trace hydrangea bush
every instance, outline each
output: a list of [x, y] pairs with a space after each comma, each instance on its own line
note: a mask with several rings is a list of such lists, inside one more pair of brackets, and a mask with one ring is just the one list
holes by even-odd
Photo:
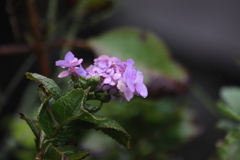
[[[67, 94], [63, 94], [61, 90], [53, 80], [35, 73], [26, 73], [27, 78], [39, 82], [38, 91], [42, 103], [38, 111], [38, 115], [36, 120], [24, 116], [24, 114], [20, 113], [21, 118], [25, 120], [35, 135], [35, 141], [37, 152], [36, 159], [41, 160], [53, 159], [56, 160], [71, 159], [75, 160], [84, 158], [89, 154], [89, 150], [79, 150], [76, 146], [78, 139], [85, 130], [92, 129], [100, 130], [104, 133], [117, 141], [128, 149], [130, 149], [130, 135], [115, 121], [106, 117], [95, 115], [95, 113], [101, 109], [103, 103], [106, 103], [119, 97], [120, 102], [129, 101], [133, 98], [134, 95], [145, 97], [147, 97], [148, 93], [147, 89], [143, 82], [143, 76], [142, 72], [138, 71], [134, 65], [134, 61], [130, 59], [124, 62], [115, 57], [109, 57], [105, 55], [101, 56], [94, 60], [94, 64], [85, 69], [82, 66], [83, 59], [78, 59], [70, 52], [68, 52], [63, 60], [56, 61], [56, 65], [66, 69], [58, 75], [59, 78], [63, 78], [67, 76], [71, 76], [69, 83], [70, 90]], [[93, 100], [98, 102], [98, 105], [92, 105]]]

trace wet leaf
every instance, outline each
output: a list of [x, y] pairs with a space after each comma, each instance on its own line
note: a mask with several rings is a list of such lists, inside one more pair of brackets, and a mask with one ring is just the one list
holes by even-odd
[[226, 105], [225, 103], [220, 101], [220, 102], [217, 103], [217, 106], [220, 111], [223, 115], [227, 117], [235, 120], [240, 121], [240, 115], [231, 108]]
[[95, 122], [96, 126], [96, 128], [94, 129], [100, 130], [104, 133], [112, 138], [128, 149], [130, 149], [130, 142], [131, 136], [125, 131], [121, 125], [114, 120], [113, 120], [109, 118], [105, 118], [105, 120], [101, 121], [99, 121]]
[[50, 143], [46, 149], [43, 155], [43, 160], [61, 160], [63, 155], [61, 152], [60, 152]]
[[64, 155], [72, 160], [79, 160], [83, 159], [87, 156], [89, 155], [89, 151], [87, 150], [84, 151], [75, 153], [65, 153]]
[[68, 119], [74, 116], [78, 116], [80, 114], [81, 110], [81, 103], [83, 99], [84, 95], [84, 91], [81, 89], [74, 89], [69, 92], [64, 96], [60, 98], [51, 105], [53, 106], [51, 106], [53, 114], [57, 122], [60, 124], [67, 120]]
[[54, 129], [54, 123], [52, 118], [47, 109], [48, 106], [49, 108], [49, 99], [46, 99], [41, 105], [38, 112], [39, 112], [38, 117], [38, 121], [41, 127], [45, 134], [50, 135], [53, 133]]
[[62, 96], [63, 96], [63, 94], [59, 87], [58, 86], [53, 80], [41, 75], [36, 73], [32, 73], [26, 72], [26, 74], [25, 74], [28, 79], [33, 80], [40, 83], [44, 85], [49, 92], [51, 93], [52, 97], [56, 100]]
[[225, 87], [221, 88], [220, 95], [222, 99], [223, 99], [225, 103], [226, 101], [227, 106], [231, 108], [239, 117], [240, 119], [240, 87], [232, 86], [230, 87]]
[[38, 122], [35, 120], [25, 117], [24, 114], [20, 113], [18, 113], [22, 116], [20, 118], [26, 121], [26, 122], [34, 134], [37, 139], [38, 139], [40, 133], [39, 129], [40, 131], [39, 125], [38, 127]]

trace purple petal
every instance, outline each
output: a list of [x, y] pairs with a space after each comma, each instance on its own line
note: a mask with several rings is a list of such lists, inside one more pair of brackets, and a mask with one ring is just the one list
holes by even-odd
[[115, 71], [111, 68], [109, 69], [108, 70], [107, 68], [106, 73], [110, 73]]
[[73, 67], [78, 65], [81, 64], [82, 60], [83, 59], [79, 60], [76, 58], [75, 58], [70, 62], [69, 63], [69, 67]]
[[135, 80], [135, 84], [136, 83], [140, 82], [143, 83], [143, 77], [144, 79], [142, 72], [138, 71], [137, 70], [137, 75]]
[[108, 78], [105, 78], [103, 82], [104, 84], [108, 84], [112, 81], [111, 77], [106, 77]]
[[120, 61], [119, 58], [115, 57], [111, 57], [110, 60], [115, 63], [119, 62]]
[[135, 91], [134, 81], [127, 79], [127, 85], [132, 92], [136, 92]]
[[104, 62], [100, 61], [98, 64], [98, 67], [101, 68], [106, 68], [107, 64]]
[[67, 76], [71, 73], [67, 70], [66, 71], [62, 71], [58, 76], [58, 78], [62, 78]]
[[126, 88], [126, 83], [125, 83], [121, 80], [119, 80], [117, 86], [117, 87], [121, 92], [125, 92], [124, 91]]
[[85, 77], [86, 75], [86, 71], [81, 67], [75, 67], [76, 73], [77, 75]]
[[142, 97], [146, 98], [148, 94], [148, 92], [146, 86], [142, 83], [138, 82], [136, 85], [136, 90]]
[[125, 77], [127, 80], [131, 80], [134, 81], [136, 77], [136, 68], [135, 70], [132, 66], [128, 65], [125, 71]]
[[55, 62], [56, 66], [62, 66], [60, 67], [64, 68], [68, 67], [68, 63], [64, 60], [60, 60]]
[[72, 52], [69, 52], [66, 54], [64, 59], [68, 61], [72, 61], [74, 58], [74, 54], [73, 56]]
[[116, 82], [112, 81], [109, 83], [111, 86], [115, 86], [116, 84]]
[[113, 86], [108, 85], [104, 85], [102, 88], [103, 90], [107, 90], [111, 88]]
[[109, 59], [109, 56], [105, 55], [102, 55], [97, 58], [101, 60], [108, 59]]
[[130, 101], [131, 100], [133, 96], [133, 92], [131, 92], [129, 88], [126, 88], [124, 92], [124, 95], [127, 101]]
[[129, 65], [134, 65], [134, 61], [131, 59], [129, 59], [125, 62]]
[[116, 80], [120, 78], [121, 76], [121, 74], [120, 73], [116, 73], [113, 75], [113, 79]]

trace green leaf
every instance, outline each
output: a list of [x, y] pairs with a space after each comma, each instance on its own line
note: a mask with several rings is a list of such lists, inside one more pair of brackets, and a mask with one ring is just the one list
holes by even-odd
[[54, 99], [56, 100], [62, 96], [63, 96], [63, 94], [59, 87], [57, 85], [53, 80], [41, 75], [36, 73], [32, 73], [26, 72], [26, 74], [25, 74], [28, 79], [33, 80], [37, 82], [38, 82], [42, 83], [51, 94]]
[[97, 125], [95, 129], [100, 130], [104, 133], [108, 135], [109, 136], [114, 139], [122, 145], [128, 149], [130, 149], [130, 140], [131, 136], [123, 129], [121, 125], [114, 120], [113, 120], [109, 118], [105, 118], [105, 120], [95, 122], [96, 126]]
[[83, 159], [87, 156], [89, 155], [89, 151], [87, 150], [84, 151], [75, 153], [65, 153], [64, 155], [70, 159], [73, 160], [78, 160]]
[[68, 124], [68, 125], [63, 128], [63, 129], [57, 136], [58, 141], [65, 142], [73, 141], [77, 139], [80, 135], [84, 129], [84, 127], [83, 129], [80, 123], [77, 122], [79, 121], [72, 121], [72, 122]]
[[226, 131], [240, 131], [240, 124], [229, 120], [221, 119], [223, 120], [221, 120], [217, 123], [217, 127], [221, 129], [224, 129]]
[[84, 106], [84, 109], [91, 113], [94, 113], [100, 110], [102, 106], [102, 103], [100, 101], [96, 100], [89, 100], [89, 102], [88, 100]]
[[223, 141], [220, 145], [218, 149], [218, 153], [221, 158], [221, 160], [238, 160], [240, 156], [240, 132], [238, 131], [231, 131], [233, 132], [229, 132]]
[[80, 120], [88, 122], [94, 123], [98, 121], [102, 121], [106, 119], [103, 117], [99, 117], [92, 114], [83, 108], [82, 107], [82, 112], [80, 116], [77, 118]]
[[61, 160], [63, 155], [61, 152], [60, 152], [50, 143], [46, 149], [43, 155], [43, 160]]
[[26, 122], [34, 134], [37, 139], [38, 139], [40, 133], [39, 128], [37, 121], [33, 120], [34, 119], [27, 118], [23, 115], [25, 114], [19, 113], [21, 116], [20, 118], [26, 121]]
[[[159, 86], [165, 82], [162, 80], [166, 80], [170, 83], [179, 87], [179, 84], [186, 86], [189, 77], [185, 70], [178, 64], [173, 61], [170, 55], [169, 51], [165, 45], [156, 35], [152, 33], [147, 31], [143, 31], [133, 28], [122, 28], [109, 31], [103, 34], [98, 37], [92, 38], [88, 40], [89, 46], [94, 50], [96, 54], [101, 55], [107, 55], [117, 57], [124, 61], [128, 59], [133, 59], [138, 70], [142, 71], [145, 76], [145, 82], [150, 83], [158, 77], [161, 77], [161, 82], [163, 83], [158, 83]], [[168, 90], [172, 90], [169, 87]], [[156, 84], [154, 88], [156, 89]]]
[[218, 102], [217, 105], [218, 108], [223, 115], [229, 118], [231, 118], [235, 120], [240, 121], [240, 115], [239, 115], [231, 108], [227, 106], [226, 105], [226, 104], [222, 102]]
[[81, 103], [84, 97], [84, 91], [81, 89], [74, 89], [69, 92], [64, 96], [60, 98], [51, 105], [53, 106], [51, 106], [53, 114], [57, 122], [60, 124], [67, 120], [68, 119], [74, 116], [76, 116], [80, 115], [81, 109]]
[[39, 109], [38, 120], [39, 123], [45, 134], [50, 135], [53, 133], [54, 129], [54, 122], [52, 118], [47, 109], [48, 106], [49, 108], [49, 103], [48, 105], [49, 99], [46, 99], [41, 105]]
[[240, 87], [230, 86], [232, 87], [225, 87], [221, 88], [220, 95], [222, 99], [226, 102], [227, 106], [231, 108], [239, 117], [240, 119]]

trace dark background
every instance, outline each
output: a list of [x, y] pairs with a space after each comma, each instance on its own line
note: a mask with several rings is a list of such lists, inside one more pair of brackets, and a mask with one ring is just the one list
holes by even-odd
[[[147, 30], [154, 32], [163, 39], [171, 51], [173, 58], [188, 69], [192, 78], [194, 83], [199, 83], [211, 97], [216, 101], [219, 97], [218, 93], [221, 86], [228, 85], [240, 85], [240, 70], [238, 62], [238, 58], [240, 54], [240, 1], [234, 0], [194, 0], [184, 0], [180, 1], [176, 0], [170, 0], [166, 1], [162, 0], [124, 0], [115, 14], [109, 18], [86, 30], [84, 34], [90, 35], [98, 34], [109, 29], [124, 26], [132, 26]], [[215, 149], [215, 144], [217, 140], [223, 137], [225, 133], [215, 130], [215, 124], [217, 120], [190, 91], [183, 96], [189, 97], [192, 101], [191, 106], [196, 112], [198, 123], [202, 125], [205, 130], [203, 134], [177, 151], [177, 154], [181, 155], [186, 160], [205, 160]], [[17, 69], [24, 61], [28, 55], [0, 55], [0, 72], [1, 76], [0, 81], [0, 88], [2, 92], [12, 78]], [[8, 15], [5, 10], [5, 0], [0, 0], [0, 45], [5, 44], [15, 43], [9, 22]], [[1, 95], [1, 102], [5, 103], [0, 115], [1, 117], [7, 114], [15, 112], [16, 103], [20, 100], [22, 91], [27, 80], [23, 79], [20, 84], [10, 97], [5, 97]], [[37, 71], [36, 63], [31, 69]]]

